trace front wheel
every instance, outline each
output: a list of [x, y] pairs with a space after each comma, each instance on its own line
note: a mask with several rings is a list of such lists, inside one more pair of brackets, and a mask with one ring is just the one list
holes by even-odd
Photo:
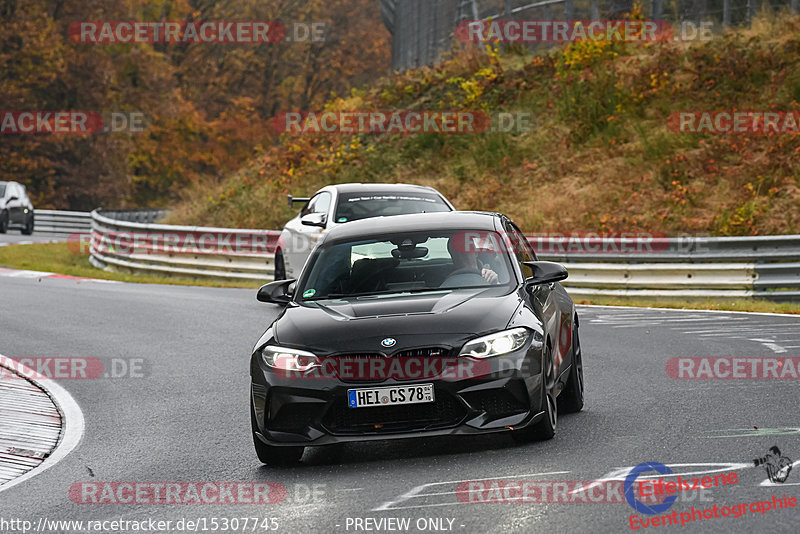
[[300, 461], [304, 451], [304, 447], [300, 446], [277, 447], [268, 445], [262, 442], [256, 434], [258, 427], [256, 421], [254, 408], [251, 400], [250, 410], [252, 435], [255, 449], [258, 459], [263, 463], [267, 465], [278, 466], [286, 466], [296, 464]]
[[283, 253], [281, 250], [278, 250], [275, 255], [275, 260], [274, 275], [275, 281], [286, 280], [286, 276], [285, 263]]
[[32, 235], [34, 230], [34, 221], [33, 217], [30, 217], [25, 226], [22, 230], [21, 233], [24, 235]]
[[582, 354], [577, 323], [576, 323], [573, 330], [573, 344], [572, 348], [573, 352], [572, 362], [568, 382], [558, 399], [561, 408], [564, 413], [573, 413], [580, 412], [584, 405], [584, 380], [582, 364]]
[[555, 396], [555, 372], [551, 358], [549, 349], [545, 348], [542, 355], [542, 383], [541, 387], [542, 401], [542, 409], [545, 413], [543, 418], [538, 422], [523, 429], [512, 432], [512, 437], [519, 442], [542, 441], [548, 440], [554, 437], [557, 425], [558, 411], [558, 407], [557, 400]]
[[3, 211], [5, 212], [0, 213], [0, 234], [4, 234], [7, 232], [9, 223], [9, 217], [8, 212]]

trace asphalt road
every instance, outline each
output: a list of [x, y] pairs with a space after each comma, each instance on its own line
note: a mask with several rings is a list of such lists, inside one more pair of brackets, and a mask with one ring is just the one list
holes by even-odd
[[[440, 532], [617, 532], [630, 530], [629, 517], [636, 512], [626, 503], [463, 503], [454, 495], [459, 482], [484, 479], [594, 481], [644, 462], [660, 462], [679, 472], [736, 470], [738, 483], [685, 497], [672, 507], [681, 514], [694, 507], [728, 506], [786, 496], [800, 498], [800, 465], [783, 484], [763, 485], [767, 474], [751, 462], [776, 444], [792, 460], [800, 459], [800, 421], [798, 380], [674, 380], [664, 371], [669, 358], [686, 356], [747, 357], [800, 356], [800, 318], [738, 314], [581, 307], [581, 329], [587, 390], [584, 412], [561, 417], [554, 440], [519, 446], [506, 435], [390, 441], [308, 449], [300, 466], [289, 468], [261, 467], [252, 448], [248, 411], [248, 351], [275, 313], [273, 306], [255, 302], [255, 291], [28, 279], [0, 278], [0, 353], [13, 357], [78, 356], [145, 360], [145, 377], [62, 381], [83, 410], [86, 426], [81, 444], [59, 464], [0, 494], [0, 532], [15, 532], [8, 520], [82, 520], [173, 520], [206, 518], [206, 532], [213, 532], [211, 518], [274, 518], [279, 532], [437, 532], [417, 520], [441, 518]], [[271, 481], [287, 487], [287, 500], [274, 505], [207, 505], [77, 504], [69, 499], [70, 485], [79, 482]], [[800, 507], [704, 520], [681, 527], [650, 527], [647, 531], [758, 532], [797, 532], [800, 527]], [[409, 530], [378, 528], [369, 519], [411, 518]], [[55, 532], [88, 532], [85, 524], [51, 528]]]
[[32, 235], [22, 235], [19, 230], [13, 229], [9, 229], [6, 234], [0, 234], [0, 246], [4, 246], [10, 244], [35, 243], [44, 243], [60, 241], [65, 241], [66, 237], [59, 237], [47, 234], [37, 234], [36, 230]]

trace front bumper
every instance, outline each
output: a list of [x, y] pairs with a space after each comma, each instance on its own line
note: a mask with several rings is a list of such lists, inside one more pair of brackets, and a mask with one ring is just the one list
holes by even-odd
[[[476, 361], [476, 371], [464, 376], [460, 373], [444, 373], [413, 380], [389, 379], [374, 381], [345, 381], [334, 378], [310, 378], [278, 376], [257, 358], [253, 358], [251, 397], [257, 424], [257, 437], [267, 444], [292, 446], [296, 445], [313, 446], [347, 442], [408, 438], [422, 436], [465, 435], [507, 431], [523, 428], [538, 421], [543, 415], [542, 409], [540, 351], [529, 347], [506, 355]], [[431, 403], [355, 408], [348, 407], [347, 389], [410, 385], [416, 383], [433, 383], [435, 400]]]

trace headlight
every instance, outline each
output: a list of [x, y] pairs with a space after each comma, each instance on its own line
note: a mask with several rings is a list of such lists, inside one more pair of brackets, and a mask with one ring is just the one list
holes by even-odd
[[530, 332], [526, 329], [520, 327], [477, 338], [466, 343], [458, 356], [468, 356], [478, 358], [486, 358], [500, 355], [515, 351], [524, 346], [530, 336]]
[[296, 371], [303, 372], [320, 365], [319, 359], [312, 353], [305, 351], [268, 345], [261, 349], [261, 356], [266, 365], [272, 368], [288, 371]]

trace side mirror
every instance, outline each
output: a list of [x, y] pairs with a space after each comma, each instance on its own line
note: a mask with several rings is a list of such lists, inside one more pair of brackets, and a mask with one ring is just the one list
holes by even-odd
[[533, 276], [525, 280], [525, 288], [529, 290], [538, 285], [557, 282], [568, 278], [568, 270], [562, 265], [557, 263], [544, 261], [538, 261], [536, 262], [524, 262], [525, 265], [531, 268], [533, 272]]
[[264, 285], [258, 290], [257, 297], [257, 301], [284, 305], [288, 305], [291, 301], [291, 295], [288, 291], [289, 286], [296, 281], [295, 279], [277, 281]]
[[316, 227], [325, 228], [327, 216], [323, 213], [310, 213], [302, 217], [300, 221], [302, 225]]

